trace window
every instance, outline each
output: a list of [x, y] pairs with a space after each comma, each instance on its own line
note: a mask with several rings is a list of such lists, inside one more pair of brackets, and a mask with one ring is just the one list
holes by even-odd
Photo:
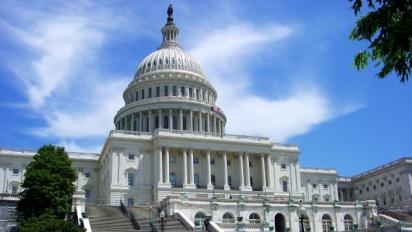
[[250, 179], [250, 184], [253, 188], [254, 185], [253, 182], [253, 178], [251, 176]]
[[169, 179], [172, 186], [176, 186], [176, 176], [174, 172], [173, 172], [171, 173], [170, 174]]
[[400, 180], [398, 176], [396, 179], [396, 182], [399, 182]]
[[139, 98], [139, 92], [137, 90], [135, 95], [137, 96], [135, 96], [136, 100], [136, 102]]
[[324, 184], [323, 187], [324, 189], [328, 189], [328, 185], [326, 184]]
[[89, 189], [85, 189], [85, 197], [86, 199], [90, 199], [90, 190]]
[[252, 161], [249, 161], [249, 167], [250, 167], [254, 166], [252, 165]]
[[128, 173], [128, 185], [130, 186], [134, 186], [134, 173]]
[[230, 164], [230, 160], [227, 160], [227, 166], [230, 166], [231, 162]]
[[185, 87], [182, 86], [181, 89], [181, 96], [184, 97], [186, 96]]
[[90, 178], [91, 175], [90, 172], [86, 172], [85, 175], [86, 178]]
[[353, 218], [349, 215], [348, 214], [344, 216], [344, 227], [345, 231], [352, 231], [353, 229]]
[[13, 169], [12, 171], [13, 175], [18, 175], [19, 173], [19, 169]]
[[189, 88], [189, 98], [192, 98], [193, 94], [193, 92], [192, 88]]
[[232, 181], [231, 176], [228, 176], [228, 184], [231, 188], [232, 186]]
[[144, 97], [145, 93], [144, 95], [144, 89], [142, 89], [141, 92], [141, 99], [145, 99], [145, 95]]
[[196, 164], [200, 163], [199, 162], [199, 158], [198, 157], [194, 157], [193, 159], [193, 163]]
[[210, 161], [211, 165], [215, 165], [215, 159], [211, 159]]
[[384, 183], [383, 182], [380, 184], [382, 188], [383, 186], [384, 188]]
[[168, 87], [169, 86], [164, 86], [164, 96], [169, 96]]
[[235, 223], [235, 220], [233, 214], [232, 214], [228, 212], [227, 212], [223, 215], [222, 220], [222, 222], [225, 223]]
[[156, 88], [156, 97], [160, 97], [160, 88], [158, 85]]
[[369, 187], [366, 187], [366, 192], [369, 192]]
[[331, 229], [332, 225], [332, 221], [330, 216], [326, 214], [322, 216], [322, 231], [324, 232], [328, 232], [332, 231]]
[[316, 194], [312, 196], [312, 200], [315, 202], [318, 202], [319, 201], [319, 197], [318, 194]]
[[282, 190], [283, 192], [287, 192], [288, 190], [288, 184], [286, 180], [282, 180]]
[[286, 164], [281, 164], [281, 169], [284, 170], [286, 169]]
[[363, 192], [362, 188], [361, 190], [360, 188], [360, 194], [364, 193]]
[[129, 154], [128, 156], [128, 160], [131, 161], [135, 160], [135, 155], [133, 154]]
[[260, 217], [257, 213], [253, 213], [249, 215], [249, 223], [255, 224], [259, 224], [260, 222]]
[[169, 163], [176, 163], [176, 156], [170, 156], [169, 161]]
[[201, 226], [203, 221], [204, 221], [205, 217], [206, 217], [204, 213], [200, 212], [196, 213], [195, 217], [195, 221], [199, 221], [200, 223]]
[[216, 185], [216, 180], [215, 175], [211, 175], [211, 179], [212, 185], [216, 186], [214, 185]]
[[391, 185], [392, 183], [392, 181], [390, 180], [388, 180], [388, 184]]
[[173, 96], [177, 96], [177, 87], [175, 86], [173, 86], [172, 93]]
[[399, 201], [402, 201], [402, 195], [399, 195]]
[[373, 189], [376, 190], [376, 185], [373, 185]]
[[152, 88], [150, 88], [152, 87], [148, 88], [148, 98], [151, 98], [152, 96]]
[[198, 100], [200, 96], [199, 93], [199, 89], [196, 89], [196, 97]]
[[317, 188], [317, 184], [312, 184], [312, 188], [316, 188], [315, 189]]
[[325, 196], [324, 199], [325, 202], [329, 202], [330, 200], [329, 196]]
[[14, 185], [12, 187], [12, 194], [17, 194], [18, 190], [18, 186]]

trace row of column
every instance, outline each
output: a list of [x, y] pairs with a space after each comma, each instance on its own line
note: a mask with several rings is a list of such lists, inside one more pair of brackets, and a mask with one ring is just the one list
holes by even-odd
[[[163, 148], [165, 149], [158, 148], [155, 155], [158, 162], [158, 186], [170, 187], [169, 170], [169, 148]], [[182, 184], [184, 188], [196, 188], [194, 178], [193, 149], [182, 149], [183, 163], [183, 179]], [[240, 190], [251, 191], [252, 187], [250, 181], [249, 153], [239, 153], [238, 157], [239, 163], [239, 177], [240, 181], [239, 186]], [[272, 175], [270, 173], [270, 155], [266, 154], [260, 154], [262, 186], [263, 190], [273, 187]], [[207, 189], [213, 189], [211, 175], [212, 177], [211, 168], [211, 150], [206, 150]], [[231, 190], [228, 181], [227, 152], [222, 152], [223, 166], [223, 186], [225, 190]], [[163, 162], [163, 152], [165, 156], [165, 158]], [[189, 154], [189, 162], [188, 161], [188, 152]], [[188, 169], [187, 165], [189, 163], [189, 169]], [[165, 176], [162, 176], [164, 172]]]
[[[181, 109], [177, 110], [169, 109], [159, 109], [152, 113], [152, 109], [144, 112], [142, 111], [136, 114], [132, 114], [122, 118], [116, 122], [116, 130], [125, 130], [145, 132], [152, 132], [156, 128], [165, 128], [183, 130], [203, 132], [225, 133], [224, 130], [224, 121], [212, 113], [195, 112], [191, 110], [185, 112]], [[165, 125], [165, 120], [164, 116], [167, 117], [168, 125]]]
[[215, 95], [207, 89], [201, 88], [192, 87], [181, 85], [165, 85], [163, 86], [145, 86], [135, 91], [130, 91], [126, 97], [125, 101], [127, 104], [134, 101], [144, 100], [145, 99], [159, 97], [167, 97], [171, 96], [176, 97], [182, 97], [197, 100], [201, 102], [210, 103], [214, 103], [217, 95]]

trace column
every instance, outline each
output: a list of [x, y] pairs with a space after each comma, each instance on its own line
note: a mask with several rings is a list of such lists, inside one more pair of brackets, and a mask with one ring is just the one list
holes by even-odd
[[148, 112], [149, 117], [148, 115], [149, 119], [149, 132], [152, 132], [153, 130], [153, 126], [152, 113], [150, 109]]
[[266, 158], [267, 176], [268, 177], [267, 180], [267, 188], [273, 189], [272, 170], [271, 172], [271, 158], [270, 154], [266, 154]]
[[173, 128], [173, 122], [172, 109], [169, 109], [169, 116], [168, 114], [169, 120], [169, 129], [172, 130]]
[[206, 151], [207, 161], [207, 176], [208, 174], [207, 179], [207, 189], [213, 189], [214, 186], [212, 185], [211, 180], [211, 171], [210, 156], [210, 150], [208, 150]]
[[298, 161], [297, 159], [295, 165], [295, 169], [296, 185], [296, 191], [298, 191], [299, 193], [301, 186], [300, 170], [300, 166]]
[[126, 115], [125, 120], [125, 130], [128, 130], [128, 118]]
[[162, 184], [163, 182], [163, 169], [162, 165], [163, 161], [162, 154], [162, 148], [157, 148], [158, 164], [159, 168], [158, 172], [159, 170], [158, 176], [159, 174], [158, 184]]
[[180, 97], [182, 96], [181, 90], [181, 86], [179, 85], [177, 85], [177, 96]]
[[203, 132], [203, 125], [202, 112], [199, 112], [199, 132]]
[[210, 115], [208, 112], [207, 117], [207, 126], [206, 130], [209, 134], [210, 132]]
[[193, 112], [194, 111], [190, 110], [189, 117], [189, 131], [193, 131]]
[[225, 123], [224, 125], [223, 121], [221, 121], [221, 128], [222, 134], [225, 134]]
[[135, 131], [135, 119], [134, 114], [132, 114], [131, 129], [131, 131]]
[[165, 182], [166, 184], [170, 184], [169, 175], [170, 177], [169, 170], [169, 148], [165, 148]]
[[227, 163], [227, 154], [225, 151], [223, 154], [223, 169], [224, 185], [224, 190], [230, 190], [230, 186], [228, 184], [228, 180]]
[[186, 187], [187, 183], [187, 151], [184, 147], [183, 152], [183, 187]]
[[278, 160], [279, 159], [275, 158], [273, 164], [273, 174], [274, 178], [273, 185], [274, 183], [273, 187], [275, 192], [279, 189], [277, 189], [278, 183], [278, 172], [279, 174], [278, 167]]
[[190, 160], [189, 158], [190, 166], [190, 180], [189, 184], [193, 186], [195, 185], [194, 180], [194, 172], [193, 157], [193, 149], [190, 149]]
[[247, 188], [251, 188], [250, 181], [250, 173], [249, 158], [249, 154], [247, 153], [245, 153], [245, 160], [246, 176], [246, 186]]
[[158, 111], [158, 122], [159, 128], [163, 128], [162, 123], [163, 125], [162, 121], [163, 123], [162, 115], [162, 111], [160, 108]]
[[240, 188], [244, 188], [244, 178], [243, 167], [244, 169], [243, 164], [243, 154], [241, 153], [238, 155], [239, 159], [239, 169], [240, 173], [239, 171], [240, 177], [239, 175], [240, 181]]
[[183, 113], [181, 108], [179, 111], [179, 130], [183, 130]]
[[261, 172], [262, 178], [262, 189], [265, 190], [267, 186], [266, 181], [266, 173], [265, 169], [266, 169], [264, 154], [261, 154], [260, 158], [261, 162], [261, 170], [262, 174]]
[[196, 99], [197, 99], [196, 88], [193, 88], [193, 98]]
[[143, 132], [143, 113], [141, 112], [139, 112], [139, 131]]
[[213, 116], [213, 132], [216, 133], [217, 133], [216, 117], [217, 116]]

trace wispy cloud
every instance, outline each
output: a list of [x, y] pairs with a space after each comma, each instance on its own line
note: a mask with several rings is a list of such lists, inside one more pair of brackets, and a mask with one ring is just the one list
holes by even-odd
[[207, 36], [203, 36], [202, 40], [191, 49], [192, 54], [199, 59], [210, 79], [217, 89], [219, 94], [218, 101], [228, 118], [226, 131], [234, 133], [270, 136], [273, 141], [284, 142], [294, 136], [305, 134], [319, 124], [340, 116], [359, 110], [362, 106], [358, 104], [353, 104], [341, 106], [335, 105], [321, 89], [314, 83], [297, 84], [293, 82], [284, 87], [285, 92], [275, 99], [261, 97], [259, 90], [252, 90], [253, 77], [255, 71], [252, 64], [267, 58], [269, 54], [279, 53], [279, 47], [286, 44], [289, 38], [293, 36], [296, 29], [293, 25], [259, 25], [251, 23], [246, 23], [230, 25], [223, 25], [209, 32]]

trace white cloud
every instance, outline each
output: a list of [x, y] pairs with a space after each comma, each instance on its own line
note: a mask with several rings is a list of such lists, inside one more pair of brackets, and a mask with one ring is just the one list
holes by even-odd
[[75, 152], [97, 153], [100, 153], [102, 148], [102, 146], [101, 144], [93, 145], [79, 145], [76, 141], [70, 140], [61, 140], [58, 144], [59, 146], [63, 146], [64, 147], [66, 151]]
[[236, 133], [250, 135], [270, 136], [273, 141], [285, 142], [291, 137], [307, 133], [317, 125], [337, 117], [361, 109], [361, 105], [334, 106], [330, 99], [314, 84], [300, 84], [298, 88], [292, 83], [283, 89], [293, 89], [293, 91], [286, 91], [279, 98], [271, 99], [262, 97], [253, 91], [251, 85], [255, 81], [251, 77], [255, 71], [251, 65], [254, 61], [265, 59], [269, 53], [278, 53], [278, 47], [285, 43], [293, 35], [295, 27], [285, 25], [269, 25], [263, 26], [243, 23], [216, 29], [210, 32], [199, 41], [191, 51], [200, 62], [208, 75], [208, 79], [213, 83], [219, 94], [218, 104], [222, 107], [228, 119], [226, 129], [227, 133]]

